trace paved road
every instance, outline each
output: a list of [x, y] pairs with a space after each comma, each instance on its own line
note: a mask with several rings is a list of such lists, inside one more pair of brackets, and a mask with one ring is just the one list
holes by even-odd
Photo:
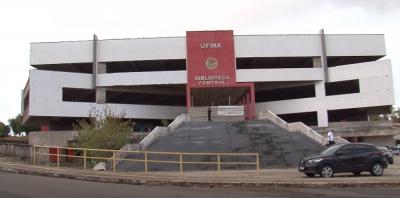
[[165, 198], [172, 197], [176, 198], [180, 197], [203, 198], [213, 197], [218, 198], [234, 198], [245, 197], [243, 198], [261, 197], [265, 198], [272, 197], [308, 197], [312, 198], [331, 197], [350, 197], [375, 198], [380, 197], [397, 198], [400, 193], [400, 189], [337, 189], [333, 188], [329, 189], [248, 189], [244, 190], [224, 188], [220, 189], [214, 188], [210, 189], [204, 188], [176, 187], [130, 185], [120, 184], [100, 183], [74, 180], [55, 178], [27, 175], [22, 175], [0, 172], [0, 198], [88, 198], [92, 197], [99, 198], [124, 197], [133, 197], [137, 198], [144, 197], [160, 197]]

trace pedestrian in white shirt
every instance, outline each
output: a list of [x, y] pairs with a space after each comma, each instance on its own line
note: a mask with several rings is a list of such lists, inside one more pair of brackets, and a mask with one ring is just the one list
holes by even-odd
[[332, 130], [329, 130], [328, 135], [328, 144], [329, 146], [335, 144], [334, 130], [330, 129]]

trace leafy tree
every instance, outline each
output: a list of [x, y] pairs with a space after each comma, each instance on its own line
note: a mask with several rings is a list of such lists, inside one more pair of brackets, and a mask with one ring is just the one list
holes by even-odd
[[398, 108], [392, 107], [391, 112], [390, 114], [373, 115], [370, 115], [369, 118], [372, 121], [379, 121], [388, 120], [392, 120], [392, 122], [400, 122], [400, 108]]
[[9, 126], [4, 124], [5, 123], [0, 122], [0, 137], [4, 137], [5, 136], [10, 132], [10, 128]]
[[[74, 125], [74, 129], [78, 131], [78, 135], [76, 140], [76, 144], [75, 146], [83, 148], [102, 149], [108, 149], [117, 150], [121, 148], [129, 142], [129, 136], [132, 129], [133, 123], [124, 119], [124, 114], [116, 114], [112, 113], [110, 109], [107, 107], [101, 111], [91, 110], [90, 115], [91, 119], [78, 121], [78, 124]], [[111, 153], [97, 152], [96, 155], [111, 157]]]
[[40, 128], [38, 126], [26, 124], [23, 124], [23, 117], [20, 115], [18, 115], [14, 118], [8, 119], [9, 125], [15, 134], [16, 133], [24, 132], [29, 133], [31, 131], [38, 131]]
[[395, 108], [393, 107], [391, 111], [392, 111], [390, 115], [391, 120], [394, 122], [400, 122], [400, 108]]

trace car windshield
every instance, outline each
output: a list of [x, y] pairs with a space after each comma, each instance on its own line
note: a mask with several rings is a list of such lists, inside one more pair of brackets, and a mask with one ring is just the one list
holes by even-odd
[[342, 147], [342, 145], [335, 145], [333, 146], [332, 146], [322, 152], [321, 155], [331, 155], [336, 152], [336, 151]]

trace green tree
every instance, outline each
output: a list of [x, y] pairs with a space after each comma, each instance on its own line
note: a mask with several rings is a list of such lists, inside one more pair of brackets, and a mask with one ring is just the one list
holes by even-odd
[[9, 126], [4, 124], [5, 123], [0, 122], [0, 137], [4, 137], [5, 136], [10, 132], [10, 128]]
[[18, 115], [14, 118], [8, 119], [9, 125], [15, 134], [16, 133], [24, 132], [29, 133], [31, 131], [38, 131], [39, 129], [39, 127], [34, 125], [24, 124], [23, 121], [23, 117], [20, 115]]
[[398, 122], [396, 123], [400, 122], [400, 108], [398, 108], [392, 107], [392, 108], [391, 112], [392, 111], [390, 115], [391, 119], [393, 122]]
[[[133, 123], [124, 119], [124, 114], [116, 114], [112, 113], [110, 109], [107, 107], [101, 111], [91, 110], [90, 115], [91, 119], [85, 120], [80, 120], [78, 124], [74, 125], [74, 129], [78, 131], [78, 135], [76, 140], [76, 144], [75, 146], [83, 148], [102, 149], [108, 149], [117, 150], [121, 148], [129, 142], [129, 136], [132, 130]], [[112, 153], [105, 154], [105, 153], [100, 156], [110, 156]]]

